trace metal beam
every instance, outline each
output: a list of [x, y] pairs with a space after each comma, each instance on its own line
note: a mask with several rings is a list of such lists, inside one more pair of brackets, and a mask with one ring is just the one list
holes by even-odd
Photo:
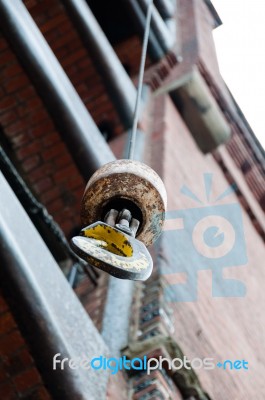
[[[139, 34], [140, 34], [142, 38], [144, 34], [146, 17], [137, 0], [127, 0], [125, 3], [126, 6]], [[148, 52], [153, 61], [157, 61], [161, 59], [164, 55], [164, 52], [152, 29], [151, 29], [149, 34], [148, 47]]]
[[85, 0], [61, 0], [68, 14], [80, 36], [94, 63], [96, 68], [99, 72], [106, 88], [126, 129], [132, 126], [133, 117], [136, 98], [136, 90], [131, 80], [120, 61], [90, 9]]
[[[78, 257], [71, 248], [61, 228], [55, 221], [43, 204], [38, 201], [35, 197], [18, 172], [0, 143], [0, 169], [17, 197], [45, 242], [47, 246], [57, 261], [61, 261], [66, 259], [71, 260], [74, 262], [72, 269], [77, 271], [77, 268], [82, 269], [93, 283], [95, 285], [97, 285], [98, 272]], [[64, 267], [62, 270], [65, 272]]]
[[84, 178], [88, 179], [94, 171], [104, 164], [115, 159], [110, 149], [64, 71], [31, 17], [26, 8], [20, 0], [0, 0], [0, 25], [1, 29], [12, 46], [15, 53], [31, 78], [32, 81], [59, 129], [63, 138], [68, 146], [70, 152]]
[[175, 12], [176, 6], [172, 0], [154, 0], [154, 3], [156, 6], [163, 19], [169, 19], [173, 17]]
[[[151, 24], [152, 31], [153, 31], [160, 45], [164, 52], [165, 53], [172, 49], [173, 45], [174, 45], [175, 39], [163, 20], [156, 7], [154, 6], [153, 8]], [[146, 15], [149, 2], [148, 0], [137, 0], [139, 3], [145, 15]]]
[[59, 352], [58, 360], [63, 358], [74, 359], [85, 357], [86, 361], [90, 361], [93, 357], [107, 356], [107, 349], [100, 335], [66, 280], [64, 276], [19, 202], [1, 173], [0, 174], [0, 185], [1, 189], [0, 204], [0, 257], [1, 261], [0, 276], [0, 286], [14, 314], [49, 391], [54, 399], [102, 400], [106, 398], [106, 390], [108, 375], [107, 371], [86, 370], [82, 368], [74, 369], [69, 368], [66, 363], [64, 368], [53, 369], [53, 356]]

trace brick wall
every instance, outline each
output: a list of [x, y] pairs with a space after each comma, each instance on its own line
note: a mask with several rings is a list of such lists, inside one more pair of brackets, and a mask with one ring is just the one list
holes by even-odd
[[31, 400], [49, 400], [51, 398], [42, 381], [42, 379], [36, 367], [33, 359], [8, 306], [0, 291], [0, 395], [1, 399], [6, 400], [24, 399]]
[[[246, 264], [223, 269], [223, 278], [234, 278], [244, 283], [246, 287], [246, 296], [241, 298], [221, 297], [213, 297], [212, 288], [214, 269], [196, 270], [196, 257], [191, 261], [190, 254], [182, 254], [183, 260], [183, 270], [176, 271], [174, 257], [178, 256], [176, 247], [170, 248], [163, 241], [155, 260], [161, 267], [166, 265], [172, 268], [172, 273], [164, 276], [170, 285], [177, 285], [171, 289], [179, 293], [178, 285], [187, 285], [187, 290], [192, 291], [191, 276], [196, 277], [198, 296], [194, 301], [170, 303], [174, 311], [175, 331], [175, 341], [181, 345], [185, 355], [189, 358], [202, 357], [213, 357], [223, 359], [230, 359], [244, 358], [250, 362], [252, 369], [245, 374], [225, 373], [218, 369], [209, 372], [201, 370], [196, 371], [204, 388], [211, 397], [216, 400], [227, 398], [242, 400], [253, 397], [263, 388], [263, 376], [265, 371], [261, 371], [261, 361], [264, 344], [265, 326], [261, 312], [263, 302], [265, 301], [263, 288], [260, 284], [264, 279], [263, 259], [265, 255], [263, 242], [260, 233], [256, 231], [250, 216], [242, 208], [244, 232], [248, 259]], [[153, 129], [152, 139], [150, 143], [152, 157], [151, 166], [161, 173], [168, 193], [168, 210], [186, 210], [205, 206], [204, 201], [205, 197], [203, 181], [203, 173], [213, 173], [213, 188], [211, 199], [216, 198], [231, 182], [227, 181], [222, 170], [211, 154], [203, 155], [200, 151], [168, 96], [156, 96], [154, 110], [160, 110], [154, 112]], [[189, 187], [204, 203], [199, 205], [181, 193], [181, 188], [184, 184]], [[224, 204], [239, 203], [239, 199], [234, 193]], [[166, 157], [158, 157], [159, 148]], [[155, 129], [158, 126], [162, 127], [163, 131]], [[239, 179], [244, 180], [243, 174]]]
[[248, 137], [252, 135], [249, 128], [229, 92], [221, 75], [219, 70], [212, 32], [214, 25], [214, 19], [204, 1], [181, 0], [178, 4], [178, 12], [179, 40], [181, 49], [179, 54], [183, 60], [170, 66], [167, 70], [166, 76], [161, 76], [160, 70], [163, 66], [164, 60], [159, 64], [148, 70], [146, 76], [147, 81], [153, 89], [158, 89], [160, 86], [173, 84], [172, 82], [177, 81], [187, 74], [196, 66], [205, 80], [231, 128], [232, 134], [232, 138], [227, 144], [227, 148], [232, 158], [236, 159], [236, 164], [240, 171], [244, 171], [246, 181], [263, 210], [265, 210], [265, 197], [264, 186], [265, 180], [264, 167], [258, 159]]
[[[212, 71], [209, 71], [205, 64], [201, 62], [199, 65], [200, 70], [206, 81], [212, 93], [224, 114], [231, 128], [232, 136], [228, 143], [225, 145], [228, 151], [235, 163], [239, 171], [243, 172], [246, 181], [251, 191], [254, 195], [264, 212], [265, 208], [264, 200], [265, 198], [265, 175], [264, 164], [256, 154], [256, 150], [250, 142], [249, 137], [253, 136], [241, 115], [239, 110], [233, 101], [231, 97], [228, 97], [228, 91], [223, 81], [214, 77]], [[259, 147], [256, 144], [255, 147]]]
[[227, 89], [219, 70], [212, 32], [214, 25], [213, 19], [204, 1], [196, 1], [194, 4], [196, 26], [197, 30], [196, 35], [198, 43], [199, 68], [216, 100], [227, 119], [232, 129], [232, 137], [227, 146], [228, 151], [235, 161], [238, 168], [244, 172], [245, 178], [248, 185], [264, 211], [265, 209], [265, 176], [264, 165], [262, 166], [255, 156], [255, 152], [249, 142], [247, 137], [248, 129]]
[[74, 226], [79, 225], [79, 205], [84, 183], [64, 143], [61, 139], [35, 90], [4, 39], [1, 37], [1, 84], [0, 91], [2, 91], [1, 102], [0, 123], [4, 134], [14, 155], [14, 159], [19, 170], [40, 201], [45, 205], [68, 236]]

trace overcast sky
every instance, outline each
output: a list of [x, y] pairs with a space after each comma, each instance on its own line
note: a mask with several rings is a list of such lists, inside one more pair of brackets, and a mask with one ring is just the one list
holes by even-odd
[[214, 35], [219, 63], [221, 73], [223, 77], [259, 140], [265, 149], [265, 0], [212, 0], [212, 2], [222, 20], [223, 25], [214, 30]]

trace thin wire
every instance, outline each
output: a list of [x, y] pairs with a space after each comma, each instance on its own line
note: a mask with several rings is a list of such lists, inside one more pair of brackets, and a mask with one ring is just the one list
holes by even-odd
[[137, 127], [139, 118], [140, 104], [141, 97], [143, 84], [144, 70], [145, 66], [148, 41], [150, 29], [151, 18], [153, 9], [153, 0], [150, 0], [147, 11], [147, 14], [145, 28], [143, 43], [139, 73], [139, 77], [136, 101], [133, 119], [133, 124], [132, 129], [130, 135], [129, 147], [128, 152], [128, 159], [133, 159], [135, 146]]

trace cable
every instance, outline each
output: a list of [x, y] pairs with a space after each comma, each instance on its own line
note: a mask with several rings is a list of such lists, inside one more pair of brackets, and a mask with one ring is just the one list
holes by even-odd
[[133, 124], [132, 129], [130, 135], [129, 147], [128, 152], [128, 159], [133, 159], [135, 146], [137, 128], [139, 117], [140, 103], [142, 91], [144, 72], [148, 42], [150, 27], [151, 20], [153, 8], [153, 0], [150, 0], [147, 11], [146, 23], [145, 28], [143, 43], [139, 73], [139, 77], [136, 101], [133, 119]]

